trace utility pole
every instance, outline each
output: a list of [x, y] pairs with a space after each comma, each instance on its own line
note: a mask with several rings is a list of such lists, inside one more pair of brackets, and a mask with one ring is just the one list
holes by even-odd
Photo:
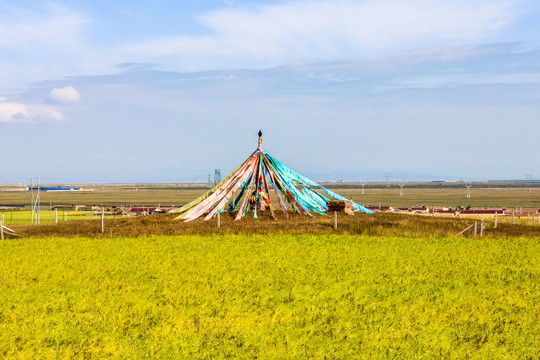
[[404, 189], [403, 191], [404, 185], [403, 180], [401, 180], [399, 181], [400, 193], [400, 197], [403, 197], [404, 195]]
[[531, 192], [532, 190], [532, 186], [531, 182], [532, 178], [532, 174], [525, 174], [528, 186], [528, 192]]
[[362, 188], [361, 193], [362, 195], [365, 194], [365, 187], [366, 181], [364, 180], [362, 180], [361, 183]]
[[34, 184], [34, 178], [31, 178], [30, 186], [31, 204], [31, 224], [39, 224], [40, 222], [40, 216], [39, 212], [40, 204], [40, 180], [38, 176], [37, 180], [37, 184]]
[[467, 193], [466, 198], [471, 198], [471, 193], [470, 191], [472, 184], [469, 180], [468, 182], [466, 182]]

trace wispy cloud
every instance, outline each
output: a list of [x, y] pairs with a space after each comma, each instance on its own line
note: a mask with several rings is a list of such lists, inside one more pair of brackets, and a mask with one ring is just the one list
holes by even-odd
[[[439, 61], [453, 57], [452, 48], [458, 44], [464, 45], [500, 42], [498, 36], [512, 24], [516, 24], [528, 13], [535, 13], [538, 9], [523, 10], [532, 0], [458, 0], [449, 2], [444, 0], [395, 0], [355, 1], [349, 0], [281, 1], [276, 4], [256, 5], [236, 1], [219, 10], [203, 11], [197, 18], [203, 29], [197, 29], [197, 35], [185, 27], [175, 34], [176, 25], [160, 24], [168, 30], [157, 32], [147, 27], [133, 34], [123, 31], [112, 41], [101, 37], [109, 30], [118, 30], [122, 23], [122, 19], [115, 23], [98, 11], [99, 4], [76, 8], [75, 3], [33, 2], [25, 6], [4, 0], [0, 0], [0, 93], [12, 92], [36, 82], [70, 76], [103, 74], [119, 71], [114, 65], [122, 63], [156, 63], [160, 67], [175, 71], [193, 71], [244, 68], [259, 69], [307, 60], [316, 62], [340, 59], [375, 59], [417, 49], [448, 48], [450, 52], [438, 51]], [[169, 36], [152, 35], [157, 33]]]
[[277, 62], [306, 57], [325, 58], [344, 58], [375, 55], [401, 49], [424, 47], [431, 44], [471, 42], [490, 37], [501, 29], [519, 19], [521, 12], [519, 0], [475, 1], [465, 1], [419, 0], [415, 1], [385, 0], [374, 2], [344, 1], [303, 1], [277, 5], [264, 5], [251, 8], [229, 8], [200, 15], [200, 22], [208, 28], [209, 34], [197, 37], [181, 35], [150, 39], [127, 45], [124, 50], [135, 54], [208, 56], [245, 57], [256, 59], [269, 59]]
[[470, 85], [493, 85], [502, 84], [509, 85], [533, 83], [540, 83], [540, 73], [519, 73], [503, 74], [485, 73], [483, 74], [451, 74], [425, 75], [401, 78], [395, 79], [386, 84], [376, 87], [380, 90], [390, 90], [414, 88], [423, 89], [431, 89], [447, 87], [456, 87]]
[[105, 55], [95, 49], [89, 36], [92, 19], [84, 12], [75, 10], [67, 6], [52, 2], [34, 2], [25, 6], [16, 2], [0, 1], [0, 93], [12, 92], [36, 82], [81, 73], [90, 74], [94, 68], [102, 71], [107, 63]]
[[77, 42], [80, 33], [86, 24], [90, 22], [90, 19], [82, 13], [74, 11], [66, 7], [57, 4], [47, 3], [39, 8], [30, 9], [9, 5], [0, 1], [0, 47], [7, 48], [13, 48], [19, 51], [40, 47], [70, 43], [73, 44]]

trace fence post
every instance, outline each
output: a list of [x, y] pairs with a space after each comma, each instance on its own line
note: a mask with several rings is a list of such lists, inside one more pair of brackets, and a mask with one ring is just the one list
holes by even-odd
[[4, 221], [0, 221], [0, 239], [3, 240], [4, 240], [3, 222]]
[[67, 213], [68, 212], [64, 211], [64, 222], [68, 221], [67, 220]]
[[512, 210], [512, 224], [515, 224], [515, 219], [514, 210]]
[[484, 220], [482, 217], [481, 221], [480, 234], [480, 236], [483, 236], [484, 228]]
[[104, 233], [104, 209], [102, 206], [101, 219], [101, 233]]
[[474, 237], [478, 236], [477, 235], [477, 221], [475, 221], [474, 228]]
[[497, 221], [498, 217], [497, 216], [497, 212], [495, 212], [495, 215], [494, 228], [497, 228]]
[[54, 212], [55, 210], [55, 224], [58, 224], [58, 219], [57, 208], [55, 208]]
[[338, 230], [337, 229], [337, 211], [334, 211], [334, 229]]
[[220, 212], [218, 212], [217, 215], [217, 228], [220, 228]]

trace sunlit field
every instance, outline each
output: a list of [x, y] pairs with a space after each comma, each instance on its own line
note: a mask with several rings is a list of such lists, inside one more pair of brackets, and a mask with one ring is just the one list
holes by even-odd
[[11, 359], [104, 358], [311, 358], [420, 359], [447, 358], [534, 359], [539, 357], [540, 311], [540, 244], [537, 238], [404, 237], [400, 236], [249, 234], [118, 237], [29, 238], [1, 241], [0, 355]]

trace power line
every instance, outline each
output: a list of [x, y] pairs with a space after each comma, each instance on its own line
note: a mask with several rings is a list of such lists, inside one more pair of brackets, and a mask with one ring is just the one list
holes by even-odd
[[221, 170], [219, 169], [215, 169], [214, 174], [214, 185], [216, 185], [221, 182]]
[[532, 186], [531, 181], [533, 176], [531, 175], [533, 174], [527, 174], [525, 175], [527, 180], [528, 186], [528, 191], [531, 192], [532, 190]]
[[471, 181], [467, 181], [465, 186], [467, 189], [467, 193], [466, 198], [471, 198], [471, 194], [470, 190], [472, 185]]
[[30, 185], [31, 208], [31, 224], [40, 224], [40, 180], [38, 176], [36, 183], [34, 185], [34, 178], [31, 178]]

